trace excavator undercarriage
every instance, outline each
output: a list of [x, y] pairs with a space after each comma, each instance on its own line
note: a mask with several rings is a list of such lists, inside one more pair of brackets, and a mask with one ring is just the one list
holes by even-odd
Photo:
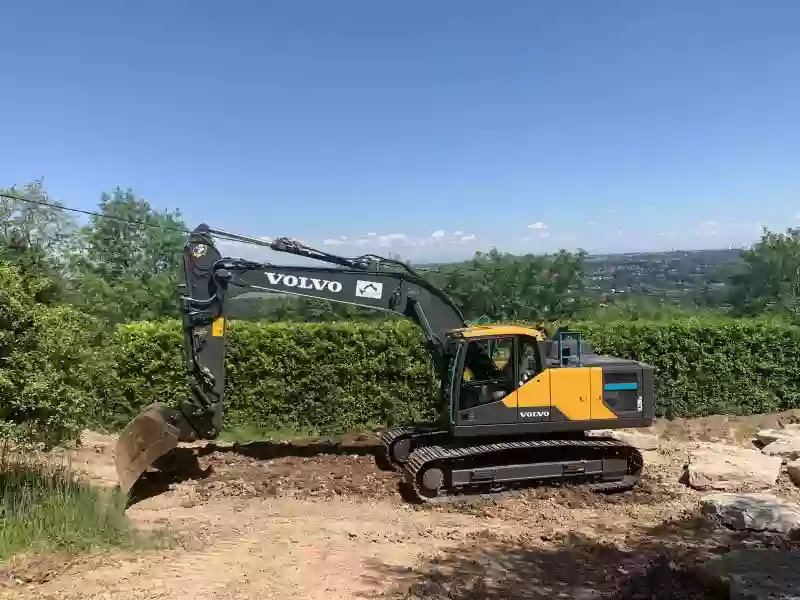
[[[429, 504], [507, 495], [535, 483], [574, 483], [599, 492], [631, 489], [640, 477], [644, 461], [639, 451], [607, 434], [604, 430], [648, 426], [653, 418], [653, 368], [637, 361], [597, 355], [577, 332], [560, 331], [550, 339], [538, 328], [498, 325], [468, 325], [452, 301], [407, 264], [372, 255], [347, 258], [321, 252], [284, 237], [270, 242], [220, 231], [201, 225], [191, 234], [184, 250], [184, 280], [182, 291], [184, 346], [190, 395], [175, 407], [154, 402], [128, 424], [117, 443], [116, 464], [121, 488], [127, 493], [142, 473], [181, 442], [216, 438], [222, 429], [225, 380], [225, 346], [229, 321], [238, 299], [277, 294], [289, 294], [373, 308], [407, 317], [419, 326], [439, 380], [439, 419], [435, 423], [390, 429], [380, 436], [384, 466], [398, 470], [415, 499]], [[327, 262], [334, 267], [287, 266], [221, 256], [212, 236], [268, 246], [272, 250]]]
[[[624, 491], [633, 488], [638, 481], [643, 465], [642, 455], [637, 449], [612, 437], [575, 436], [571, 437], [544, 437], [488, 442], [479, 444], [447, 443], [448, 431], [436, 430], [423, 433], [411, 427], [388, 430], [381, 435], [380, 442], [393, 467], [402, 473], [407, 487], [418, 501], [437, 504], [512, 495], [520, 489], [537, 483], [556, 484], [568, 483], [581, 485], [590, 490], [600, 492]], [[406, 450], [413, 444], [414, 449], [410, 453]], [[397, 454], [404, 455], [402, 459], [394, 458]]]

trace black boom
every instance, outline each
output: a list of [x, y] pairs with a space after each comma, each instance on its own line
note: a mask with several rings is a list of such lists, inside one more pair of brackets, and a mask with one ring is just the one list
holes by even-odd
[[331, 301], [392, 312], [409, 318], [420, 326], [425, 336], [427, 348], [438, 369], [444, 369], [445, 331], [466, 327], [462, 314], [449, 298], [412, 269], [400, 262], [372, 255], [347, 258], [321, 252], [284, 237], [273, 242], [255, 241], [274, 250], [339, 265], [335, 267], [313, 267], [277, 265], [235, 258], [223, 258], [216, 246], [212, 235], [251, 242], [255, 240], [212, 229], [202, 223], [191, 234], [183, 252], [185, 287], [182, 299], [185, 354], [192, 393], [179, 407], [194, 431], [189, 437], [212, 439], [218, 435], [222, 424], [226, 319], [235, 315], [233, 299], [277, 294], [287, 294]]

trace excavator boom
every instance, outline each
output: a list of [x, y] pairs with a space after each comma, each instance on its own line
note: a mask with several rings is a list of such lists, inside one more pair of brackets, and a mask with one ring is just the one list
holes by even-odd
[[[175, 408], [159, 402], [151, 404], [128, 424], [120, 436], [115, 457], [120, 486], [126, 494], [145, 470], [180, 442], [214, 438], [219, 435], [223, 422], [224, 366], [227, 319], [236, 316], [237, 300], [282, 294], [319, 299], [391, 312], [411, 319], [421, 327], [426, 340], [426, 346], [436, 367], [443, 370], [445, 361], [446, 332], [466, 326], [463, 316], [448, 297], [405, 264], [373, 255], [347, 258], [318, 251], [286, 238], [268, 242], [211, 229], [203, 223], [192, 232], [183, 250], [183, 283], [182, 306], [185, 364], [190, 386], [190, 395]], [[222, 238], [267, 246], [272, 250], [328, 263], [336, 266], [275, 265], [237, 258], [222, 257], [214, 241], [213, 234]]]

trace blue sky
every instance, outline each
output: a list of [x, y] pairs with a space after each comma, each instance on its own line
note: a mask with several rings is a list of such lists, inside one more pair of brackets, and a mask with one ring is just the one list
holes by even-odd
[[762, 225], [778, 230], [800, 222], [800, 2], [638, 1], [384, 2], [362, 0], [270, 2], [263, 0], [196, 1], [27, 0], [2, 3], [3, 51], [0, 56], [5, 92], [0, 97], [0, 185], [20, 184], [43, 175], [49, 193], [70, 205], [91, 210], [104, 189], [129, 187], [161, 209], [179, 208], [190, 225], [200, 222], [256, 236], [289, 235], [346, 255], [378, 250], [416, 259], [455, 258], [494, 246], [518, 253], [581, 247], [594, 252], [743, 245], [757, 239]]

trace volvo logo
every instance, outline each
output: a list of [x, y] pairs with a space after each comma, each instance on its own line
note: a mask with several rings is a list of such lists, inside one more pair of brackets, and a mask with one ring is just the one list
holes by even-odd
[[298, 276], [269, 272], [265, 272], [271, 285], [281, 285], [286, 287], [303, 289], [321, 291], [327, 290], [334, 293], [339, 293], [342, 289], [342, 283], [335, 281], [313, 278], [302, 276]]
[[549, 410], [544, 410], [542, 411], [520, 411], [519, 414], [521, 418], [545, 418], [550, 416]]

